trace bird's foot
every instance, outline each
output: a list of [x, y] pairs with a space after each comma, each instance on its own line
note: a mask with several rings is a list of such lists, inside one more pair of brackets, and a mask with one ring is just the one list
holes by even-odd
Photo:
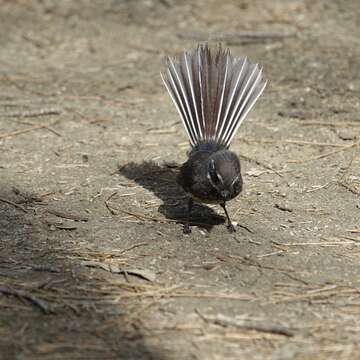
[[183, 231], [184, 234], [190, 234], [191, 232], [191, 228], [189, 223], [185, 223], [187, 224], [184, 224]]
[[229, 223], [231, 224], [228, 224], [227, 226], [229, 233], [235, 233], [236, 231], [235, 226], [234, 228], [233, 224]]

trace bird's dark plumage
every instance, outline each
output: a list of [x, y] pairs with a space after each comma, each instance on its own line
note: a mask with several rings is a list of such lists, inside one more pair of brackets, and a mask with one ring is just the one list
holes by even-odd
[[[216, 50], [212, 50], [206, 45], [201, 45], [192, 53], [184, 52], [177, 61], [167, 57], [166, 64], [166, 69], [162, 74], [163, 81], [178, 111], [190, 141], [191, 148], [188, 161], [182, 165], [178, 179], [179, 183], [191, 196], [195, 201], [221, 204], [227, 215], [230, 229], [234, 230], [231, 223], [224, 204], [239, 194], [242, 189], [242, 180], [240, 170], [240, 163], [236, 154], [228, 150], [232, 140], [241, 124], [265, 88], [266, 84], [262, 79], [262, 69], [256, 64], [252, 64], [245, 58], [236, 58], [231, 55], [229, 50], [223, 50], [220, 45]], [[192, 198], [188, 205], [191, 211]]]

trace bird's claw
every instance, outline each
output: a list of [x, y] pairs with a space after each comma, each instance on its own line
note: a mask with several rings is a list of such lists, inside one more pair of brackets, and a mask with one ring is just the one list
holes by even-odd
[[183, 228], [183, 233], [186, 234], [190, 234], [191, 232], [191, 228], [189, 224], [185, 224]]

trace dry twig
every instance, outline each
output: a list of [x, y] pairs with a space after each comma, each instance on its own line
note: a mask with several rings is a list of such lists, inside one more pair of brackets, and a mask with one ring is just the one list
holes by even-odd
[[89, 219], [88, 217], [81, 214], [69, 213], [62, 211], [54, 209], [47, 209], [46, 211], [51, 214], [61, 218], [77, 221], [87, 222]]
[[231, 318], [227, 316], [220, 314], [216, 316], [205, 316], [197, 312], [201, 318], [207, 322], [211, 322], [218, 325], [225, 327], [234, 327], [246, 330], [253, 330], [258, 332], [273, 333], [271, 334], [283, 335], [289, 337], [294, 337], [294, 332], [289, 327], [278, 324], [268, 324], [260, 323], [256, 321], [248, 319], [241, 319]]
[[0, 287], [0, 293], [7, 295], [15, 296], [29, 301], [30, 302], [34, 305], [38, 307], [41, 311], [45, 313], [49, 313], [50, 311], [49, 307], [46, 302], [42, 301], [44, 300], [39, 299], [32, 295], [24, 291], [20, 290], [11, 289], [3, 287]]
[[15, 207], [21, 210], [26, 213], [27, 211], [24, 207], [7, 199], [3, 198], [0, 198], [0, 201], [6, 203]]
[[18, 130], [9, 133], [1, 134], [0, 135], [0, 139], [12, 137], [39, 129], [44, 129], [44, 128], [49, 130], [49, 127], [55, 124], [57, 121], [49, 125], [45, 124], [36, 124], [26, 129]]
[[7, 113], [0, 114], [1, 117], [24, 117], [22, 118], [36, 117], [52, 115], [60, 115], [61, 111], [57, 109], [38, 109], [40, 110], [30, 111], [23, 111]]
[[357, 142], [350, 145], [343, 146], [341, 149], [334, 150], [330, 152], [313, 157], [305, 159], [299, 160], [289, 160], [286, 162], [291, 163], [303, 163], [320, 159], [331, 156], [335, 154], [349, 150], [359, 145], [360, 143], [360, 142]]

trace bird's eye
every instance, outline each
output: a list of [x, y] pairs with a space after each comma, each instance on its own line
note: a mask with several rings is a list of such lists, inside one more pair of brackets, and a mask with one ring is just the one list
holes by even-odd
[[222, 182], [221, 179], [221, 175], [220, 175], [215, 171], [211, 172], [210, 173], [211, 178], [214, 183], [218, 183]]
[[234, 192], [238, 192], [241, 188], [241, 184], [239, 179], [237, 178], [233, 181], [232, 185]]
[[233, 188], [236, 189], [237, 189], [239, 185], [239, 181], [237, 179], [233, 184]]

